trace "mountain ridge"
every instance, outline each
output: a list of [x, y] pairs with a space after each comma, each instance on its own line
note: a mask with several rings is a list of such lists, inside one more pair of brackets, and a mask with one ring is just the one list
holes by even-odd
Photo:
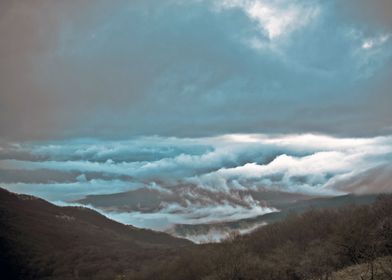
[[[143, 265], [143, 260], [153, 261], [163, 255], [168, 256], [175, 255], [179, 247], [193, 246], [191, 241], [173, 237], [168, 234], [144, 229], [140, 229], [113, 221], [93, 210], [81, 207], [60, 207], [52, 204], [42, 199], [27, 195], [19, 195], [0, 188], [0, 244], [1, 252], [0, 269], [3, 275], [8, 275], [10, 279], [44, 279], [49, 275], [57, 275], [61, 279], [70, 279], [81, 273], [87, 273], [91, 267], [105, 274], [116, 270], [121, 271], [120, 267], [127, 267], [127, 269], [140, 269]], [[62, 267], [63, 271], [53, 270], [53, 263], [61, 259], [64, 265], [55, 265], [55, 267]], [[113, 260], [119, 259], [127, 263], [121, 265], [113, 264]], [[20, 263], [27, 259], [27, 263]], [[39, 263], [38, 270], [36, 263]], [[93, 265], [96, 261], [97, 265]]]

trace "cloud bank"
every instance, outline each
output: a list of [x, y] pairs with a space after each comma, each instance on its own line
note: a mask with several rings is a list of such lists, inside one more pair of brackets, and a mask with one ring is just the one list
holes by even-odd
[[[313, 196], [338, 195], [348, 193], [376, 193], [392, 191], [391, 181], [392, 140], [390, 136], [370, 138], [339, 138], [323, 135], [306, 134], [295, 135], [233, 134], [202, 138], [139, 137], [125, 141], [100, 141], [91, 139], [68, 141], [17, 143], [3, 144], [0, 149], [0, 184], [10, 190], [39, 196], [54, 201], [72, 202], [90, 195], [107, 195], [123, 192], [131, 192], [130, 196], [139, 195], [141, 201], [132, 205], [127, 201], [103, 207], [115, 218], [125, 222], [157, 228], [174, 223], [199, 223], [251, 217], [274, 210], [254, 194], [267, 192], [301, 194]], [[139, 204], [157, 202], [151, 208]]]

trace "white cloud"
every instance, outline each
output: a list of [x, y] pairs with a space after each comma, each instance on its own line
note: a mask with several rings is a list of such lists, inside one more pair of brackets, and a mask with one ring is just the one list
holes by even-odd
[[[390, 168], [384, 168], [392, 164], [392, 137], [358, 138], [340, 138], [324, 135], [305, 134], [294, 135], [236, 134], [204, 138], [186, 139], [157, 137], [153, 138], [143, 137], [126, 141], [86, 141], [82, 143], [78, 141], [60, 142], [49, 145], [36, 143], [34, 145], [23, 143], [10, 148], [6, 145], [3, 151], [8, 158], [13, 155], [20, 155], [19, 150], [23, 151], [24, 160], [6, 159], [0, 160], [0, 169], [6, 172], [15, 171], [15, 175], [24, 174], [22, 182], [8, 183], [0, 181], [1, 185], [12, 191], [36, 195], [54, 201], [66, 201], [78, 199], [90, 194], [109, 194], [142, 188], [152, 188], [172, 198], [164, 201], [151, 213], [128, 212], [124, 213], [110, 212], [113, 218], [136, 225], [151, 227], [163, 227], [177, 222], [186, 223], [195, 223], [234, 219], [255, 216], [271, 210], [263, 207], [257, 199], [253, 198], [250, 191], [260, 191], [265, 190], [322, 195], [340, 194], [350, 192], [356, 193], [392, 191], [388, 183], [390, 179]], [[32, 171], [41, 171], [41, 177], [49, 173], [44, 170], [59, 171], [67, 174], [66, 178], [73, 181], [41, 181], [46, 183], [29, 183], [28, 178]], [[11, 149], [13, 153], [7, 153], [6, 149]], [[140, 154], [140, 150], [151, 152]], [[94, 177], [90, 174], [103, 175]], [[156, 153], [159, 157], [150, 156]], [[78, 151], [76, 158], [74, 150]]]
[[[332, 188], [327, 190], [321, 188], [330, 179], [326, 177], [330, 174], [337, 175], [350, 172], [354, 166], [359, 170], [363, 168], [360, 157], [356, 154], [352, 154], [333, 151], [327, 152], [320, 152], [304, 157], [295, 157], [284, 154], [277, 157], [271, 162], [267, 164], [247, 163], [245, 165], [232, 168], [223, 168], [217, 171], [202, 175], [192, 179], [193, 182], [197, 182], [200, 186], [211, 189], [217, 186], [227, 190], [241, 186], [245, 189], [254, 186], [267, 186], [264, 179], [276, 175], [281, 175], [282, 179], [278, 182], [280, 190], [291, 191], [296, 191], [300, 190], [309, 193], [328, 193], [332, 194], [336, 191]], [[298, 177], [302, 177], [306, 179], [297, 183], [292, 180]], [[230, 183], [235, 181], [235, 184]]]
[[362, 48], [367, 50], [372, 48], [381, 46], [389, 40], [390, 36], [389, 34], [383, 34], [385, 35], [377, 36], [379, 37], [365, 39], [362, 44]]
[[230, 238], [231, 234], [246, 234], [251, 232], [262, 226], [264, 226], [268, 223], [260, 223], [251, 226], [239, 229], [233, 229], [227, 228], [223, 229], [211, 228], [206, 232], [204, 233], [194, 234], [190, 234], [183, 236], [177, 236], [179, 237], [184, 237], [198, 244], [220, 242], [226, 239]]
[[[361, 138], [337, 138], [329, 136], [308, 134], [300, 135], [285, 135], [241, 134], [193, 139], [173, 139], [157, 138], [153, 141], [147, 137], [143, 146], [144, 139], [113, 144], [105, 142], [93, 144], [95, 152], [85, 152], [91, 150], [91, 145], [87, 143], [74, 147], [74, 142], [45, 146], [37, 146], [21, 145], [20, 149], [26, 152], [30, 146], [30, 153], [41, 158], [43, 152], [46, 157], [56, 159], [39, 161], [20, 160], [10, 159], [0, 160], [1, 170], [35, 170], [46, 169], [51, 170], [105, 173], [117, 177], [123, 175], [132, 177], [137, 182], [160, 181], [175, 185], [176, 182], [200, 180], [212, 180], [215, 184], [206, 184], [213, 190], [222, 183], [226, 184], [227, 180], [238, 179], [232, 182], [238, 186], [240, 179], [249, 178], [262, 178], [277, 174], [282, 174], [288, 178], [295, 176], [328, 175], [335, 175], [354, 170], [363, 170], [389, 161], [384, 157], [392, 152], [391, 137]], [[162, 154], [163, 159], [159, 157], [154, 160], [150, 155], [145, 155], [137, 160], [133, 160], [134, 154], [138, 154], [140, 150], [150, 150], [154, 153]], [[102, 155], [102, 151], [113, 145], [121, 146], [121, 148]], [[114, 161], [110, 157], [118, 158], [125, 153], [130, 160]], [[181, 152], [164, 152], [173, 146], [181, 147]], [[72, 160], [76, 148], [80, 157]], [[200, 150], [195, 154], [195, 146]], [[77, 183], [82, 177], [76, 178]]]
[[249, 18], [256, 23], [261, 32], [267, 36], [271, 40], [273, 40], [286, 35], [309, 24], [312, 20], [318, 16], [320, 9], [317, 5], [304, 5], [298, 2], [293, 3], [288, 1], [277, 1], [255, 0], [224, 0], [222, 1], [218, 1], [218, 7], [221, 9], [232, 9], [237, 8], [242, 9]]
[[113, 219], [126, 224], [131, 224], [140, 227], [145, 227], [147, 223], [149, 228], [157, 230], [166, 230], [175, 224], [197, 224], [218, 222], [227, 221], [233, 221], [258, 216], [277, 211], [276, 209], [272, 208], [256, 206], [248, 208], [232, 205], [226, 202], [219, 205], [210, 205], [206, 206], [196, 205], [192, 205], [185, 207], [175, 204], [168, 205], [157, 213], [144, 213], [138, 212], [126, 213], [110, 212], [106, 211], [104, 214]]
[[373, 76], [378, 69], [386, 62], [389, 61], [392, 56], [391, 42], [390, 39], [391, 34], [387, 33], [373, 32], [373, 35], [366, 34], [362, 29], [349, 28], [346, 33], [346, 34], [353, 44], [353, 48], [351, 52], [351, 56], [355, 59], [356, 63], [356, 69], [355, 73], [358, 73], [352, 77], [356, 80], [361, 79], [365, 79]]

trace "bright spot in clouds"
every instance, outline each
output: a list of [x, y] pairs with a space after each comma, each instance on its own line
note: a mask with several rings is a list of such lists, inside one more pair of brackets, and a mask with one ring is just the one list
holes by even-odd
[[372, 49], [373, 47], [377, 47], [383, 44], [389, 40], [390, 35], [389, 34], [387, 35], [383, 35], [375, 38], [367, 39], [363, 42], [362, 47], [364, 49]]
[[293, 3], [278, 1], [252, 0], [248, 1], [238, 0], [222, 0], [218, 5], [223, 9], [230, 9], [237, 8], [242, 9], [247, 16], [257, 24], [263, 34], [264, 32], [270, 40], [276, 39], [282, 36], [287, 35], [294, 31], [311, 23], [311, 21], [317, 17], [320, 11], [319, 7], [316, 4], [312, 5], [302, 5], [298, 3]]

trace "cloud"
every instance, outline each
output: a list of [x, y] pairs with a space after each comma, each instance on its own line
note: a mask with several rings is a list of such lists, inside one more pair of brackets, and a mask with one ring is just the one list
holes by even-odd
[[382, 28], [386, 28], [391, 30], [392, 26], [392, 5], [391, 1], [387, 0], [376, 0], [372, 1], [362, 0], [355, 1], [338, 1], [338, 6], [346, 15], [348, 15], [355, 20], [363, 22], [364, 21], [369, 24], [375, 25]]
[[[144, 228], [147, 227], [156, 230], [168, 230], [173, 224], [192, 224], [209, 223], [225, 221], [234, 221], [239, 219], [243, 219], [261, 215], [277, 211], [276, 209], [272, 208], [257, 206], [250, 208], [243, 207], [238, 205], [234, 206], [226, 203], [227, 204], [213, 205], [208, 205], [203, 207], [199, 207], [196, 205], [190, 205], [186, 208], [175, 204], [167, 205], [166, 207], [155, 213], [143, 213], [137, 212], [125, 213], [121, 213], [114, 211], [103, 211], [100, 209], [95, 209], [97, 210], [110, 218], [125, 224], [130, 224], [135, 226]], [[59, 202], [58, 205], [66, 205], [63, 203]], [[74, 206], [79, 204], [70, 204]], [[88, 206], [94, 209], [94, 207]]]
[[[0, 153], [0, 185], [12, 191], [36, 195], [57, 203], [75, 201], [90, 195], [106, 195], [122, 193], [109, 199], [101, 211], [118, 221], [156, 229], [165, 229], [176, 223], [189, 223], [193, 224], [217, 221], [227, 221], [251, 217], [276, 210], [268, 204], [268, 193], [286, 193], [315, 196], [336, 195], [351, 193], [376, 193], [392, 191], [390, 166], [392, 161], [392, 136], [367, 138], [339, 138], [325, 135], [305, 134], [281, 135], [259, 134], [231, 134], [202, 138], [138, 137], [124, 141], [82, 140], [3, 144]], [[137, 204], [127, 197], [141, 197]], [[85, 203], [95, 202], [94, 196]]]
[[217, 2], [218, 9], [230, 9], [237, 8], [242, 9], [247, 16], [252, 20], [256, 22], [262, 33], [270, 40], [276, 39], [282, 36], [286, 36], [292, 32], [307, 25], [317, 16], [320, 11], [320, 7], [316, 3], [309, 6], [310, 2], [302, 4], [301, 2], [290, 3], [283, 1], [270, 1], [256, 0], [252, 1], [234, 0], [222, 0]]
[[[295, 1], [275, 0], [223, 1], [117, 1], [113, 3], [93, 0], [57, 2], [46, 0], [17, 2], [7, 0], [2, 2], [0, 17], [0, 61], [0, 134], [2, 139], [19, 141], [82, 138], [122, 139], [139, 135], [155, 135], [185, 137], [202, 137], [232, 133], [298, 133], [315, 132], [348, 136], [367, 136], [388, 134], [390, 111], [375, 101], [388, 97], [387, 93], [379, 90], [381, 85], [387, 85], [388, 78], [379, 76], [390, 71], [390, 39], [379, 45], [377, 39], [391, 32], [374, 27], [352, 22], [351, 18], [342, 15], [336, 6], [324, 1], [299, 0]], [[374, 48], [363, 48], [371, 43]], [[370, 95], [374, 102], [367, 101]]]
[[381, 35], [381, 36], [374, 38], [367, 39], [363, 42], [362, 47], [364, 49], [371, 49], [375, 47], [377, 47], [383, 44], [389, 40], [390, 36], [391, 35]]
[[[240, 186], [245, 189], [250, 188], [257, 188], [261, 186], [274, 189], [278, 188], [286, 191], [312, 193], [336, 194], [336, 189], [332, 187], [327, 189], [323, 187], [331, 178], [342, 174], [351, 172], [354, 165], [358, 173], [362, 172], [364, 156], [353, 153], [347, 153], [332, 151], [326, 152], [317, 152], [311, 155], [302, 157], [295, 157], [284, 154], [277, 157], [270, 163], [262, 165], [254, 163], [248, 163], [244, 165], [233, 168], [223, 168], [211, 173], [203, 175], [196, 179], [199, 185], [203, 187], [213, 188], [219, 186], [228, 189]], [[369, 167], [370, 163], [365, 163], [365, 170]], [[275, 182], [269, 178], [281, 178]]]
[[142, 187], [154, 181], [166, 188], [183, 183], [188, 183], [217, 192], [238, 189], [265, 187], [276, 188], [287, 191], [297, 191], [314, 192], [335, 191], [332, 185], [326, 191], [322, 188], [343, 174], [354, 176], [383, 164], [389, 163], [392, 150], [391, 137], [361, 138], [337, 138], [329, 136], [308, 134], [302, 135], [272, 135], [242, 134], [190, 139], [155, 137], [141, 137], [126, 141], [77, 141], [25, 144], [19, 144], [11, 148], [12, 154], [2, 149], [2, 154], [13, 155], [20, 155], [19, 149], [25, 154], [24, 160], [7, 158], [0, 160], [0, 167], [3, 172], [24, 174], [25, 182], [30, 177], [39, 176], [43, 181], [45, 176], [53, 179], [55, 174], [66, 174], [66, 178], [71, 178], [76, 183], [84, 183], [89, 180], [107, 178], [139, 183]]
[[238, 234], [246, 234], [251, 232], [262, 226], [266, 225], [266, 223], [256, 223], [255, 225], [242, 228], [238, 229], [234, 229], [226, 228], [223, 229], [211, 227], [203, 232], [191, 234], [186, 234], [178, 237], [186, 238], [198, 244], [207, 243], [214, 243], [221, 242], [228, 239], [232, 236]]

